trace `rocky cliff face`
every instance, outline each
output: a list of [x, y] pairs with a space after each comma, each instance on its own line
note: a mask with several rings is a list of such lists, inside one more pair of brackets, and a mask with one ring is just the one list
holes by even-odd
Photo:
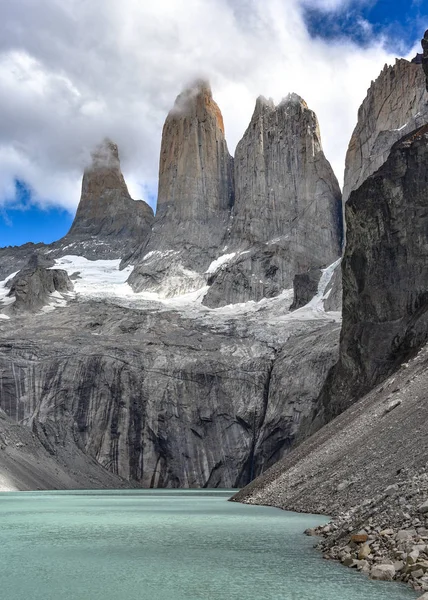
[[29, 261], [27, 265], [5, 284], [10, 290], [7, 297], [14, 302], [8, 306], [7, 314], [24, 311], [36, 312], [49, 303], [52, 294], [59, 295], [73, 291], [73, 285], [65, 270], [47, 268], [54, 264], [35, 254]]
[[346, 158], [343, 200], [347, 201], [352, 191], [357, 189], [366, 179], [384, 164], [394, 143], [401, 139], [406, 134], [425, 124], [428, 119], [428, 98], [424, 73], [419, 64], [411, 63], [404, 59], [397, 59], [394, 66], [385, 66], [379, 77], [372, 83], [368, 91], [367, 96], [359, 110], [358, 121], [350, 142]]
[[92, 155], [92, 164], [84, 173], [82, 184], [82, 194], [72, 226], [68, 234], [59, 243], [69, 245], [69, 254], [74, 254], [76, 249], [81, 250], [77, 254], [84, 254], [85, 247], [96, 246], [93, 251], [95, 258], [118, 258], [122, 256], [147, 238], [150, 232], [153, 219], [153, 210], [143, 201], [135, 201], [131, 198], [121, 171], [118, 149], [117, 145], [107, 139], [95, 149]]
[[423, 69], [425, 74], [426, 80], [426, 88], [428, 92], [428, 30], [424, 33], [424, 37], [421, 42], [423, 51], [422, 61]]
[[234, 315], [227, 311], [223, 314], [190, 304], [177, 310], [146, 301], [125, 303], [120, 297], [100, 297], [89, 302], [80, 296], [48, 314], [20, 317], [18, 330], [16, 318], [1, 322], [2, 340], [0, 347], [1, 407], [14, 420], [28, 425], [50, 450], [53, 456], [74, 448], [95, 460], [110, 472], [148, 487], [241, 487], [288, 452], [302, 419], [310, 415], [327, 372], [337, 359], [339, 323], [318, 311], [291, 317], [280, 298], [255, 309], [251, 305]]
[[353, 401], [371, 389], [420, 348], [428, 340], [428, 298], [426, 287], [428, 276], [427, 263], [428, 181], [426, 175], [428, 156], [428, 126], [423, 126], [394, 145], [385, 164], [351, 195], [346, 206], [347, 242], [342, 264], [343, 290], [343, 318], [339, 363], [330, 374], [321, 397], [322, 405], [318, 425], [338, 415]]
[[226, 240], [227, 248], [226, 253], [234, 252], [233, 258], [211, 275], [210, 282], [211, 286], [204, 301], [209, 307], [275, 296], [284, 289], [292, 287], [294, 275], [330, 265], [340, 256], [342, 239], [341, 196], [338, 184], [330, 165], [323, 154], [318, 123], [315, 115], [298, 95], [292, 93], [277, 106], [263, 98], [259, 98], [250, 124], [236, 150], [235, 159], [235, 201], [232, 220]]
[[194, 290], [205, 285], [204, 273], [212, 261], [221, 253], [220, 247], [225, 235], [231, 207], [234, 201], [233, 160], [228, 151], [224, 133], [223, 119], [219, 108], [213, 99], [209, 83], [199, 81], [192, 87], [184, 91], [177, 99], [167, 118], [163, 129], [159, 173], [159, 186], [157, 211], [150, 240], [130, 260], [140, 260], [130, 279], [130, 283], [136, 291], [147, 290], [162, 292], [165, 296], [172, 296], [179, 292]]

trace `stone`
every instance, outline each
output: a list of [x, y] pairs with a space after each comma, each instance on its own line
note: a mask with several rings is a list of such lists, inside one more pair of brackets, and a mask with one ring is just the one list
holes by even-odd
[[407, 554], [407, 557], [406, 561], [408, 565], [412, 565], [416, 563], [419, 557], [419, 551], [417, 550], [413, 550]]
[[[399, 486], [396, 484], [392, 484], [385, 489], [385, 494], [389, 496], [391, 496], [395, 494], [399, 489]], [[402, 403], [401, 402], [401, 401], [399, 401], [394, 408]], [[390, 412], [390, 410], [387, 411]]]
[[365, 533], [359, 533], [351, 536], [351, 542], [358, 543], [358, 544], [365, 543], [368, 539], [368, 535]]
[[388, 581], [393, 581], [395, 574], [395, 570], [393, 565], [383, 564], [376, 564], [378, 565], [373, 565], [370, 571], [370, 578], [375, 580]]
[[392, 536], [394, 534], [394, 530], [390, 528], [388, 528], [380, 531], [380, 535], [384, 537], [387, 536]]
[[428, 500], [427, 500], [421, 504], [418, 508], [419, 512], [423, 514], [428, 513]]
[[421, 569], [417, 569], [419, 570], [412, 571], [412, 576], [414, 579], [418, 579], [422, 577], [423, 577], [424, 573], [425, 572]]
[[396, 572], [402, 571], [404, 569], [405, 565], [406, 564], [402, 561], [397, 561], [393, 563], [394, 568]]
[[321, 278], [322, 272], [320, 269], [313, 269], [303, 273], [296, 274], [293, 281], [294, 297], [290, 310], [294, 310], [304, 306], [317, 294], [319, 282]]
[[397, 541], [407, 541], [411, 540], [414, 536], [415, 532], [414, 530], [400, 530], [396, 533], [395, 537]]
[[368, 544], [365, 544], [359, 549], [358, 554], [358, 559], [360, 560], [364, 560], [373, 552]]
[[66, 271], [59, 269], [49, 269], [38, 265], [43, 264], [43, 260], [40, 260], [36, 257], [32, 257], [24, 268], [19, 271], [9, 283], [10, 289], [8, 296], [15, 299], [14, 303], [7, 308], [6, 312], [12, 313], [23, 312], [36, 312], [46, 305], [53, 301], [51, 295], [55, 292], [62, 293], [67, 293], [73, 290], [73, 285], [68, 276]]

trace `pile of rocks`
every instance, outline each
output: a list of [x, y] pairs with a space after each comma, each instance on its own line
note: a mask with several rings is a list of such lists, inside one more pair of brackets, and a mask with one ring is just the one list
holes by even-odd
[[[324, 558], [338, 560], [344, 565], [358, 570], [377, 580], [396, 580], [408, 583], [416, 590], [428, 593], [428, 474], [423, 467], [420, 473], [415, 473], [396, 474], [400, 481], [387, 487], [383, 493], [371, 499], [367, 499], [349, 511], [342, 513], [325, 526], [314, 529], [307, 530], [307, 535], [320, 535], [323, 539], [316, 546], [324, 553]], [[423, 594], [422, 599], [428, 599], [428, 594]]]

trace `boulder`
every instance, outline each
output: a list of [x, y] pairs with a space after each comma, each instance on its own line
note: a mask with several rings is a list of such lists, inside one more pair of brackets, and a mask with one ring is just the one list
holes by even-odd
[[395, 574], [395, 570], [393, 565], [385, 564], [376, 564], [378, 565], [373, 565], [370, 571], [370, 578], [375, 580], [388, 581], [393, 581]]

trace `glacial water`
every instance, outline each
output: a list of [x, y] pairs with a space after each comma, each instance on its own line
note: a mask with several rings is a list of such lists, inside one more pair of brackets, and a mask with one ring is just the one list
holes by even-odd
[[418, 597], [403, 585], [371, 581], [354, 571], [323, 559], [313, 548], [314, 539], [302, 535], [304, 529], [324, 522], [326, 518], [284, 512], [276, 509], [241, 505], [226, 501], [231, 491], [91, 491], [71, 492], [0, 493], [0, 598], [6, 600], [398, 600]]

